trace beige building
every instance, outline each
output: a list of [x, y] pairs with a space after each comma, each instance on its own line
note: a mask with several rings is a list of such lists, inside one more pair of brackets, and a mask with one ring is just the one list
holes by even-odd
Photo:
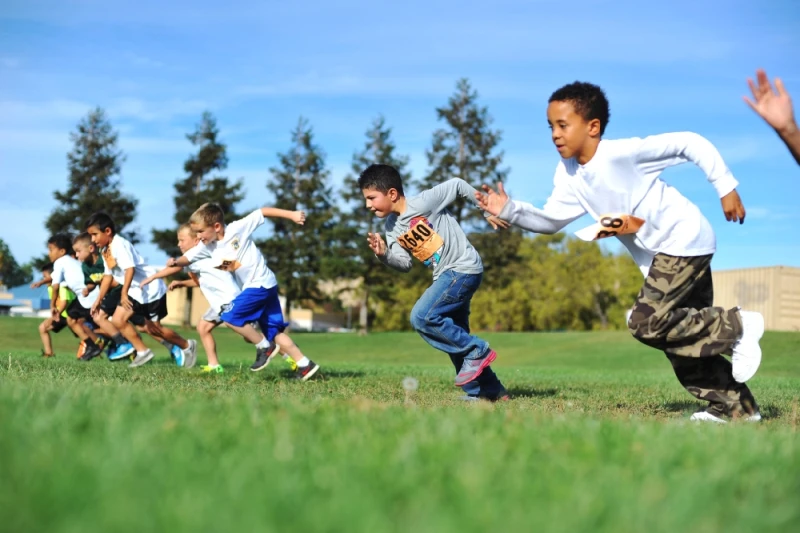
[[778, 266], [770, 267], [730, 270], [713, 272], [713, 278], [715, 294], [715, 305], [726, 307], [739, 306], [746, 310], [757, 311], [764, 314], [766, 329], [781, 331], [800, 331], [800, 268]]

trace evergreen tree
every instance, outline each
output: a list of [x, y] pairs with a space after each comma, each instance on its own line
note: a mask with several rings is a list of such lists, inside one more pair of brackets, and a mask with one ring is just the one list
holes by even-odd
[[292, 135], [292, 146], [287, 152], [278, 154], [280, 165], [269, 169], [272, 176], [266, 188], [273, 193], [275, 198], [274, 206], [281, 209], [306, 211], [305, 225], [300, 226], [286, 219], [269, 219], [274, 226], [271, 238], [259, 242], [259, 246], [276, 276], [286, 299], [286, 313], [290, 312], [293, 303], [299, 300], [319, 301], [323, 299], [318, 284], [321, 279], [331, 276], [341, 258], [333, 246], [335, 239], [335, 209], [332, 202], [332, 190], [328, 182], [330, 173], [325, 167], [324, 153], [313, 141], [313, 132], [307, 121], [301, 117]]
[[63, 192], [57, 191], [53, 193], [57, 205], [46, 221], [45, 226], [50, 233], [67, 232], [77, 233], [83, 231], [85, 222], [94, 212], [103, 211], [110, 215], [114, 221], [118, 232], [135, 244], [139, 241], [136, 230], [130, 227], [135, 218], [137, 202], [133, 197], [121, 193], [120, 165], [125, 159], [124, 155], [117, 147], [118, 136], [101, 108], [95, 108], [79, 124], [76, 132], [71, 133], [70, 138], [75, 146], [67, 156], [69, 173], [67, 189]]
[[[502, 135], [500, 131], [491, 129], [492, 120], [487, 107], [478, 106], [478, 94], [471, 86], [467, 79], [462, 79], [457, 82], [455, 94], [449, 98], [447, 107], [436, 108], [438, 119], [445, 122], [445, 127], [436, 130], [433, 135], [432, 147], [426, 152], [431, 171], [418, 185], [420, 189], [427, 189], [453, 178], [461, 178], [474, 187], [505, 180], [508, 170], [500, 168], [504, 153], [496, 151]], [[482, 213], [473, 206], [470, 200], [459, 199], [450, 206], [449, 210], [459, 222], [475, 226], [483, 230], [485, 225]]]
[[188, 222], [191, 215], [201, 204], [208, 202], [218, 203], [224, 208], [226, 223], [241, 217], [235, 212], [235, 207], [244, 197], [242, 191], [243, 183], [241, 179], [231, 183], [227, 177], [217, 176], [209, 177], [212, 172], [226, 170], [228, 163], [225, 145], [218, 140], [219, 132], [215, 119], [210, 112], [204, 112], [201, 119], [194, 132], [185, 136], [198, 151], [189, 157], [184, 164], [185, 177], [176, 181], [174, 185], [175, 227], [152, 231], [152, 241], [169, 256], [174, 257], [181, 255], [176, 243], [176, 232], [179, 225]]
[[6, 243], [0, 238], [0, 286], [4, 286], [9, 288], [27, 284], [31, 282], [32, 276], [31, 265], [20, 266], [16, 261]]
[[371, 164], [386, 164], [397, 168], [403, 179], [404, 185], [410, 185], [411, 175], [406, 169], [410, 158], [395, 154], [396, 146], [391, 138], [391, 128], [386, 126], [384, 117], [379, 116], [366, 133], [367, 140], [362, 150], [354, 154], [352, 162], [352, 173], [345, 176], [341, 198], [347, 203], [340, 219], [339, 227], [343, 237], [338, 240], [338, 245], [347, 261], [347, 276], [351, 278], [361, 278], [361, 313], [359, 319], [359, 330], [366, 334], [368, 327], [369, 299], [372, 294], [382, 300], [390, 300], [392, 295], [392, 285], [395, 275], [391, 270], [379, 262], [366, 244], [366, 235], [370, 232], [383, 232], [383, 224], [373, 213], [366, 208], [363, 194], [358, 185], [358, 175]]

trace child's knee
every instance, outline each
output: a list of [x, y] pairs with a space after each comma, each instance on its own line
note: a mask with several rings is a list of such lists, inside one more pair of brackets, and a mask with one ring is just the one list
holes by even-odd
[[628, 315], [627, 322], [628, 329], [632, 336], [638, 340], [645, 343], [651, 342], [659, 339], [663, 336], [656, 321], [651, 320], [654, 313], [653, 308], [646, 305], [641, 305], [637, 303], [631, 310]]

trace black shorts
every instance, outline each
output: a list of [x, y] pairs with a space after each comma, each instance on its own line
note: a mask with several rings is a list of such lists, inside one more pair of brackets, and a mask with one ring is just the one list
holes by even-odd
[[114, 315], [116, 309], [120, 303], [121, 291], [118, 287], [117, 289], [113, 289], [108, 292], [100, 304], [99, 309], [108, 315], [109, 319]]
[[59, 315], [57, 320], [53, 320], [51, 325], [53, 333], [57, 333], [59, 332], [68, 326], [66, 318], [62, 315]]
[[167, 296], [163, 295], [159, 300], [145, 304], [140, 303], [134, 299], [130, 298], [133, 310], [133, 314], [129, 320], [132, 323], [137, 326], [144, 326], [147, 319], [153, 322], [158, 322], [168, 315], [167, 306]]
[[84, 320], [90, 320], [91, 316], [90, 309], [86, 308], [81, 304], [77, 298], [71, 302], [67, 308], [67, 313], [70, 318], [77, 320], [83, 319]]

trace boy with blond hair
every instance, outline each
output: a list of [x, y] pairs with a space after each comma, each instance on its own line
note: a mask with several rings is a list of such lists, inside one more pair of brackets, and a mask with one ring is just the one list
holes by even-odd
[[[222, 321], [246, 340], [256, 346], [256, 359], [250, 371], [261, 371], [281, 350], [292, 358], [298, 366], [294, 378], [306, 381], [316, 374], [320, 367], [305, 356], [285, 331], [288, 324], [284, 319], [278, 296], [278, 285], [274, 274], [268, 267], [265, 259], [252, 239], [253, 232], [265, 222], [265, 217], [285, 218], [301, 225], [305, 222], [305, 212], [265, 207], [254, 211], [246, 217], [226, 225], [224, 221], [224, 212], [220, 204], [206, 203], [196, 210], [190, 218], [190, 224], [201, 242], [176, 259], [171, 257], [166, 266], [186, 267], [203, 259], [213, 259], [213, 268], [231, 273], [242, 290], [231, 302], [223, 306], [220, 315]], [[260, 333], [252, 325], [256, 321], [260, 327]]]

